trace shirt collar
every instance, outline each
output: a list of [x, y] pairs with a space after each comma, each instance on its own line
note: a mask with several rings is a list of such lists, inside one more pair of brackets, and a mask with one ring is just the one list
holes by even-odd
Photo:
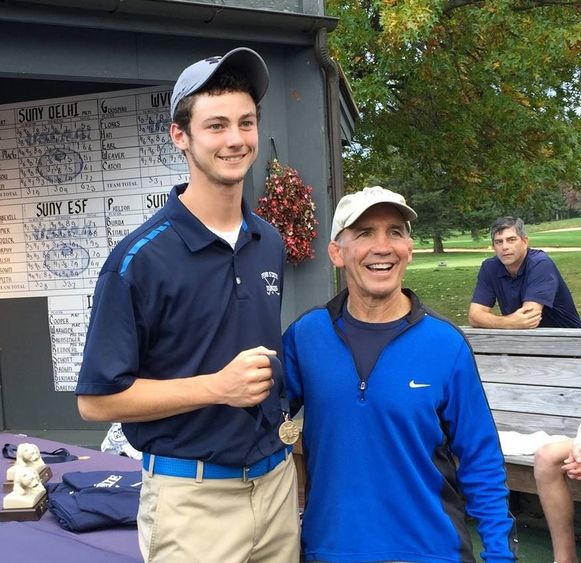
[[[426, 312], [425, 308], [415, 293], [411, 290], [407, 288], [402, 288], [402, 292], [411, 300], [411, 311], [403, 318], [411, 324], [416, 322], [425, 316]], [[326, 304], [326, 308], [334, 324], [335, 324], [342, 314], [343, 309], [346, 305], [348, 294], [348, 289], [344, 289], [339, 293]]]
[[498, 278], [507, 277], [511, 279], [516, 279], [522, 276], [526, 267], [527, 261], [529, 254], [530, 249], [528, 247], [524, 259], [519, 268], [515, 276], [511, 275], [510, 273], [497, 256], [496, 259], [500, 267], [498, 271]]
[[[172, 190], [166, 203], [165, 208], [167, 216], [175, 230], [182, 239], [191, 252], [196, 252], [222, 239], [212, 232], [192, 213], [185, 207], [179, 199], [179, 195], [185, 191], [187, 184], [176, 185]], [[242, 201], [242, 210], [243, 218], [240, 238], [246, 240], [253, 238], [260, 238], [261, 235], [258, 222], [244, 198]]]

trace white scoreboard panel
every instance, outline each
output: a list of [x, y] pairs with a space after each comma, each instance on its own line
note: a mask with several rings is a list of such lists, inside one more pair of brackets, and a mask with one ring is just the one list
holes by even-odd
[[163, 206], [173, 185], [188, 181], [187, 166], [181, 153], [176, 150], [168, 136], [170, 91], [165, 86], [45, 100], [0, 106], [0, 299], [47, 296], [55, 391], [74, 391], [80, 365], [95, 283], [104, 261], [116, 243]]

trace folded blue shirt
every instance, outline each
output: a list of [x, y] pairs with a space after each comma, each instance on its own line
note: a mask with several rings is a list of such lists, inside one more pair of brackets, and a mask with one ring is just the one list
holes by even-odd
[[111, 527], [136, 525], [137, 515], [141, 485], [141, 471], [118, 472], [104, 471], [94, 471], [92, 472], [72, 472], [64, 474], [62, 483], [50, 485], [48, 491], [49, 509], [56, 517], [60, 526], [64, 529], [74, 532], [82, 532]]

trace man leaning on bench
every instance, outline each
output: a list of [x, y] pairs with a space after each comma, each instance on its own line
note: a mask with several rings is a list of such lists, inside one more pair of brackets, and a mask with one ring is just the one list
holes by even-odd
[[[569, 289], [553, 261], [541, 250], [528, 248], [528, 239], [523, 221], [519, 218], [506, 217], [496, 220], [490, 231], [495, 256], [484, 261], [479, 272], [469, 311], [469, 320], [472, 327], [511, 329], [533, 329], [539, 327], [570, 328], [581, 328], [581, 321]], [[574, 511], [573, 496], [566, 479], [581, 480], [581, 424], [576, 438], [542, 445], [536, 452], [534, 464], [534, 475], [539, 496], [551, 535], [555, 561], [559, 563], [576, 563], [577, 559], [574, 532]], [[497, 301], [501, 315], [493, 313], [492, 308]]]

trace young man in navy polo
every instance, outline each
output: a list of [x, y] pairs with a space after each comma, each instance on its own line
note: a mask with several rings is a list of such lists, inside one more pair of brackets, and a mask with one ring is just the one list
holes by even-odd
[[190, 183], [174, 187], [164, 208], [115, 247], [100, 273], [77, 390], [79, 410], [85, 420], [120, 421], [131, 445], [144, 453], [144, 475], [138, 519], [139, 541], [145, 561], [159, 563], [298, 562], [298, 513], [295, 470], [289, 447], [281, 442], [278, 429], [284, 419], [285, 393], [277, 357], [281, 352], [280, 319], [284, 250], [278, 231], [252, 213], [242, 196], [244, 177], [257, 156], [259, 103], [268, 88], [269, 74], [263, 59], [251, 49], [238, 48], [221, 57], [204, 59], [183, 70], [172, 92], [170, 137], [188, 161]]
[[[480, 269], [469, 310], [469, 321], [472, 326], [486, 328], [527, 329], [544, 327], [581, 328], [581, 321], [569, 289], [556, 266], [546, 253], [541, 250], [528, 248], [528, 240], [523, 222], [520, 218], [506, 217], [497, 220], [491, 229], [491, 238], [496, 256], [485, 260]], [[492, 308], [497, 301], [502, 314], [493, 313]]]

